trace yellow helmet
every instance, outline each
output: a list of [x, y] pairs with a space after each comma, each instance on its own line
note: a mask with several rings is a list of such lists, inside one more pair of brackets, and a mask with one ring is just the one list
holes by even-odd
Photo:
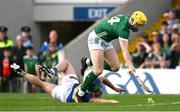
[[146, 15], [142, 12], [140, 11], [136, 11], [132, 13], [134, 14], [131, 15], [131, 18], [133, 18], [135, 22], [136, 23], [140, 25], [143, 25], [147, 23], [147, 19]]

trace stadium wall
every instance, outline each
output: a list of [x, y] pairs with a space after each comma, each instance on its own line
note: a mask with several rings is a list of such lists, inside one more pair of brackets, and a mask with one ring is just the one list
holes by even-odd
[[[163, 0], [130, 0], [130, 1], [126, 3], [123, 7], [120, 7], [116, 9], [111, 13], [107, 16], [117, 15], [122, 14], [127, 15], [131, 14], [134, 10], [141, 10], [145, 12], [147, 14], [148, 18], [148, 24], [143, 28], [146, 28], [151, 24], [159, 19], [159, 18], [163, 13], [165, 10], [171, 6], [171, 1]], [[89, 32], [93, 29], [93, 27], [99, 23], [101, 21], [98, 21], [81, 34], [75, 39], [70, 42], [69, 44], [64, 47], [64, 49], [66, 56], [72, 63], [75, 67], [76, 71], [77, 70], [79, 71], [76, 73], [80, 74], [80, 58], [84, 56], [87, 57], [89, 57], [89, 54], [87, 44], [87, 40]], [[131, 40], [139, 33], [134, 33], [130, 35], [130, 40]], [[114, 45], [116, 50], [119, 50], [118, 43], [114, 42], [113, 43]]]
[[[74, 16], [76, 13], [74, 13], [75, 8], [81, 8], [86, 7], [84, 8], [96, 7], [100, 7], [100, 8], [104, 7], [108, 8], [109, 7], [118, 7], [118, 5], [116, 4], [88, 4], [89, 3], [83, 4], [74, 4], [76, 3], [72, 4], [73, 3], [69, 4], [58, 4], [54, 5], [50, 4], [35, 4], [33, 17], [36, 22], [40, 22], [53, 21], [66, 21], [64, 22], [72, 21], [76, 21], [76, 18]], [[82, 12], [79, 12], [78, 11], [78, 15], [80, 13], [80, 16]], [[83, 17], [86, 15], [82, 15]], [[121, 6], [120, 4], [119, 6]]]

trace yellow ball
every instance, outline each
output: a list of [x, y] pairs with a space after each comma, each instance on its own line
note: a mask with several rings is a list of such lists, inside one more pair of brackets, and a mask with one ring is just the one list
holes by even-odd
[[147, 100], [148, 103], [155, 103], [155, 102], [150, 96]]

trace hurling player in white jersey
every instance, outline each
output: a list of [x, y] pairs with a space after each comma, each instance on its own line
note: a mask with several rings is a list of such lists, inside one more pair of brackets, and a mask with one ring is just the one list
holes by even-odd
[[[58, 72], [62, 73], [63, 75], [62, 81], [61, 85], [57, 85], [47, 82], [45, 82], [39, 79], [34, 75], [27, 73], [22, 70], [19, 65], [15, 64], [15, 63], [11, 65], [11, 68], [16, 72], [21, 75], [29, 82], [37, 87], [39, 87], [55, 99], [61, 102], [90, 102], [109, 103], [118, 103], [118, 101], [111, 99], [97, 98], [101, 96], [102, 92], [99, 85], [101, 85], [102, 82], [117, 92], [121, 93], [121, 92], [126, 90], [119, 88], [118, 88], [114, 86], [111, 82], [106, 79], [102, 77], [96, 78], [98, 79], [94, 81], [94, 84], [91, 89], [89, 89], [84, 96], [84, 98], [80, 100], [74, 95], [76, 90], [78, 90], [79, 81], [77, 80], [77, 76], [73, 66], [72, 65], [68, 60], [64, 60], [59, 63], [54, 67], [50, 69], [40, 65], [38, 65], [38, 67], [40, 71], [44, 71], [49, 77], [53, 77], [54, 74]], [[97, 88], [94, 88], [95, 87]]]

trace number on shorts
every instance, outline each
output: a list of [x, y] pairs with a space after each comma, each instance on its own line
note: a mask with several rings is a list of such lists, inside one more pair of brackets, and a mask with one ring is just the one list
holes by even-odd
[[113, 17], [109, 20], [108, 21], [109, 24], [112, 25], [115, 23], [120, 22], [120, 18], [119, 18], [115, 16]]

